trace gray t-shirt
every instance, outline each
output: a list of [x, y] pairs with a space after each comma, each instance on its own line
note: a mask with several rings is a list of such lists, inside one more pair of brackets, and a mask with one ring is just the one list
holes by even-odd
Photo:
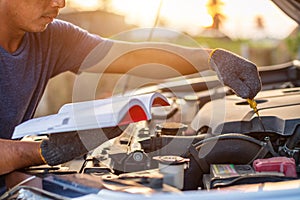
[[81, 64], [90, 51], [99, 44], [103, 47], [102, 58], [109, 50], [111, 41], [103, 39], [99, 36], [91, 34], [69, 23], [58, 20], [53, 21], [43, 33], [26, 33], [20, 47], [13, 54], [9, 53], [0, 46], [0, 95], [1, 99], [0, 104], [0, 138], [10, 139], [15, 126], [33, 117], [35, 111], [49, 79], [65, 71], [70, 71], [77, 73]]

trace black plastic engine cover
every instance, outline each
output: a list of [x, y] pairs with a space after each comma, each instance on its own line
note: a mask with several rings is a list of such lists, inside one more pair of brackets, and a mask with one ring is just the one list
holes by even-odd
[[275, 133], [286, 136], [290, 136], [295, 132], [296, 126], [300, 124], [300, 88], [292, 88], [288, 89], [280, 89], [260, 92], [255, 98], [259, 114], [261, 118], [261, 124], [258, 117], [250, 107], [246, 100], [240, 98], [234, 95], [227, 96], [223, 99], [214, 100], [205, 104], [195, 117], [191, 124], [192, 129], [198, 130], [204, 126], [210, 126], [212, 134], [233, 133], [269, 132]]

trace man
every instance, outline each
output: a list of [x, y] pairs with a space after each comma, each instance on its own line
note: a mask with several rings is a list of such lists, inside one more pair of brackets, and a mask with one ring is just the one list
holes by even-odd
[[[195, 73], [211, 68], [215, 70], [223, 83], [232, 88], [241, 98], [254, 98], [261, 88], [261, 84], [257, 70], [254, 64], [240, 57], [222, 49], [215, 50], [196, 48], [188, 48], [169, 44], [155, 43], [132, 43], [109, 40], [91, 34], [71, 24], [54, 19], [65, 5], [65, 0], [0, 0], [0, 93], [1, 97], [0, 110], [0, 168], [0, 175], [8, 173], [16, 169], [34, 165], [47, 164], [53, 165], [65, 162], [92, 149], [104, 141], [93, 133], [81, 135], [72, 133], [39, 142], [14, 141], [10, 139], [15, 126], [33, 117], [34, 112], [49, 79], [57, 74], [67, 71], [77, 73], [82, 71], [116, 73], [128, 73], [153, 78], [168, 78], [179, 74], [184, 75]], [[82, 144], [83, 139], [93, 141], [91, 145]], [[163, 70], [162, 65], [167, 66], [172, 70]], [[106, 138], [116, 137], [107, 132]], [[140, 70], [133, 70], [138, 66], [145, 66]], [[148, 63], [159, 63], [159, 65], [145, 65]], [[86, 57], [92, 58], [86, 62]]]

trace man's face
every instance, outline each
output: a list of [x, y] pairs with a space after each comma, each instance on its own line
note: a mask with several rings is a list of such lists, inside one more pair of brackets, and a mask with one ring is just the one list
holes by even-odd
[[49, 23], [52, 22], [55, 17], [57, 17], [60, 8], [63, 8], [65, 5], [65, 0], [0, 0], [0, 8], [1, 16], [3, 16], [7, 23], [12, 29], [28, 32], [39, 32], [44, 31]]

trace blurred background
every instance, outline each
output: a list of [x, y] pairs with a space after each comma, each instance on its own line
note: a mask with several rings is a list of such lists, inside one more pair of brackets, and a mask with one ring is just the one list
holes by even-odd
[[[134, 29], [145, 28], [151, 29], [155, 27], [165, 28], [174, 31], [193, 39], [194, 43], [189, 43], [186, 39], [170, 37], [168, 42], [180, 44], [188, 46], [199, 46], [213, 48], [219, 47], [227, 49], [236, 53], [254, 62], [259, 66], [264, 66], [278, 64], [300, 58], [300, 36], [298, 24], [290, 18], [284, 13], [270, 0], [253, 0], [249, 1], [229, 0], [83, 0], [66, 0], [66, 7], [62, 9], [58, 18], [64, 20], [71, 22], [87, 30], [92, 33], [100, 35], [103, 37], [135, 41], [139, 38], [118, 38], [120, 34]], [[74, 74], [67, 72], [54, 78], [50, 82], [35, 115], [39, 116], [56, 113], [63, 104], [74, 101], [72, 97], [74, 82], [76, 78]], [[112, 95], [112, 92], [123, 92], [141, 85], [145, 81], [141, 78], [135, 77], [126, 78], [122, 77], [122, 84], [120, 84], [120, 75], [105, 75], [96, 83], [99, 85], [94, 93], [94, 99], [102, 98], [106, 98]], [[76, 99], [76, 101], [90, 99], [89, 95], [84, 96], [84, 90], [81, 99]], [[87, 75], [86, 80], [98, 79], [94, 75]], [[151, 30], [146, 40], [156, 40], [151, 35]], [[89, 84], [89, 80], [82, 84]], [[164, 35], [165, 39], [169, 37]], [[118, 81], [118, 87], [115, 86]]]

